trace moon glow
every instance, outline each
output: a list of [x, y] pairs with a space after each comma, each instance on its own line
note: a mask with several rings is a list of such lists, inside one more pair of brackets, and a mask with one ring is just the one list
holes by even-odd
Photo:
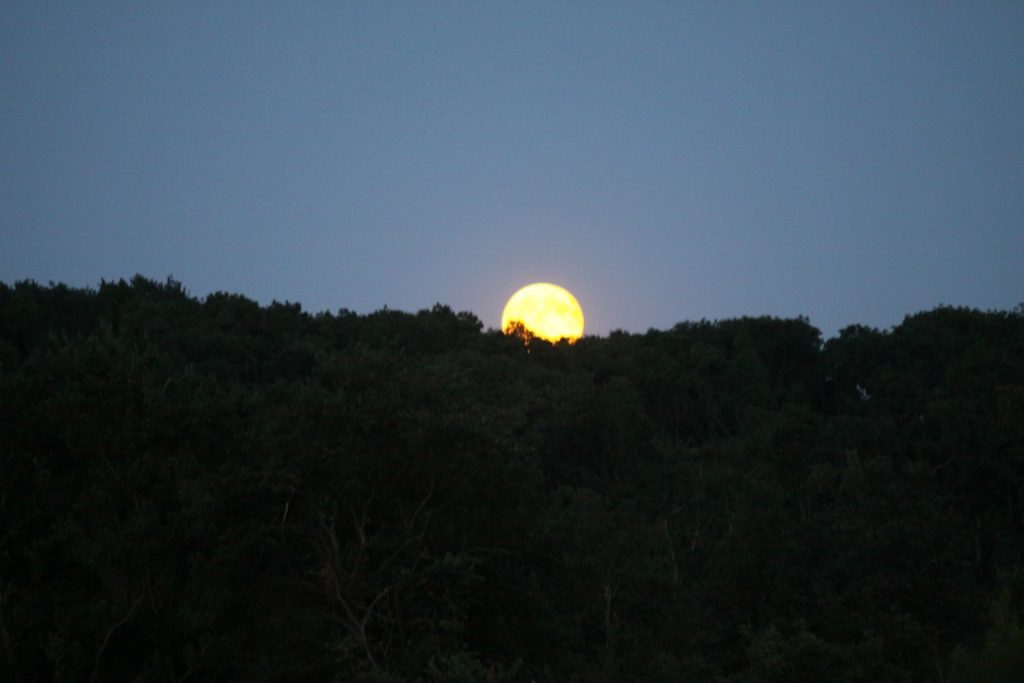
[[535, 283], [523, 287], [510, 297], [503, 310], [501, 323], [503, 332], [509, 333], [514, 330], [516, 323], [521, 323], [523, 327], [535, 336], [554, 343], [565, 337], [572, 343], [583, 336], [584, 320], [582, 308], [574, 296], [567, 290], [559, 286], [547, 283]]

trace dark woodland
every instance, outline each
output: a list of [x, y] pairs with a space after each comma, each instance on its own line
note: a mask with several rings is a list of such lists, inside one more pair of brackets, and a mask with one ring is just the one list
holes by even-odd
[[486, 330], [475, 316], [440, 305], [418, 312], [307, 314], [295, 303], [258, 304], [238, 294], [191, 295], [179, 282], [135, 278], [88, 289], [0, 282], [0, 681], [286, 682], [622, 682], [1020, 681], [1024, 675], [1024, 311], [989, 311], [944, 307], [911, 315], [890, 331], [852, 325], [827, 342], [806, 319], [742, 318], [552, 344]]

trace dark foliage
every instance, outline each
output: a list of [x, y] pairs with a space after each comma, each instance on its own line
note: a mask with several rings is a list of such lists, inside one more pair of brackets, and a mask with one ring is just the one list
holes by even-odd
[[716, 681], [933, 681], [1020, 680], [1024, 584], [1024, 315], [948, 308], [912, 315], [889, 333], [853, 325], [826, 343], [806, 320], [740, 319], [558, 344], [484, 331], [476, 317], [441, 306], [419, 312], [304, 314], [296, 304], [259, 305], [240, 296], [219, 293], [198, 301], [176, 283], [135, 278], [86, 290], [22, 283], [0, 286], [0, 679], [14, 681]]

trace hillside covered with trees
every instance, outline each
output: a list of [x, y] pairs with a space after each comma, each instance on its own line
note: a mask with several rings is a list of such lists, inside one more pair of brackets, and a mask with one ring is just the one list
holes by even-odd
[[658, 682], [1021, 681], [1024, 663], [1024, 313], [942, 308], [909, 316], [889, 332], [853, 325], [825, 343], [808, 321], [761, 318], [681, 323], [670, 330], [613, 334], [554, 345], [483, 330], [478, 318], [440, 305], [414, 314], [396, 311], [308, 315], [295, 304], [260, 305], [236, 294], [192, 298], [180, 283], [135, 278], [87, 290], [22, 282], [0, 288], [0, 680], [17, 681]]

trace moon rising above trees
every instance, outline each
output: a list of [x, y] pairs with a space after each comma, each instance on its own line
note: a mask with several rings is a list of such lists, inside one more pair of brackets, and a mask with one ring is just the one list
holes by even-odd
[[564, 338], [571, 343], [583, 337], [584, 319], [582, 308], [576, 298], [565, 288], [549, 283], [534, 283], [521, 288], [510, 297], [503, 310], [501, 323], [502, 329], [506, 334], [514, 333], [519, 325], [528, 332], [535, 336], [554, 343]]

